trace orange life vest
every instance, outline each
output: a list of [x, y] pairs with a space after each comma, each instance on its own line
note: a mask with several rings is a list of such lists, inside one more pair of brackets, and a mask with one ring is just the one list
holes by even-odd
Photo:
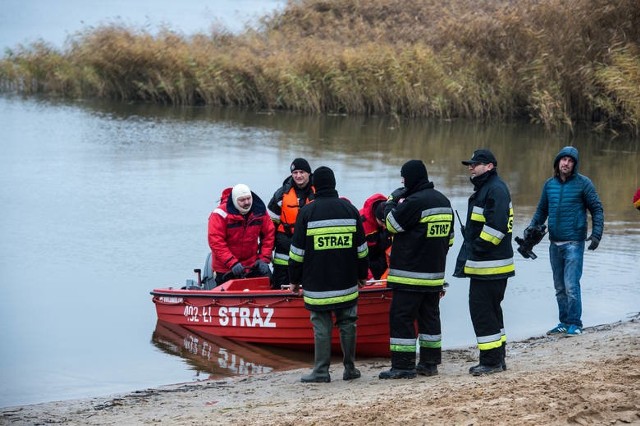
[[[280, 232], [292, 235], [297, 216], [301, 206], [299, 204], [298, 197], [296, 193], [295, 187], [291, 187], [289, 191], [283, 195], [280, 218], [280, 223], [277, 228], [277, 232]], [[303, 204], [306, 205], [312, 201], [308, 197]], [[311, 187], [312, 193], [315, 193], [315, 188]]]

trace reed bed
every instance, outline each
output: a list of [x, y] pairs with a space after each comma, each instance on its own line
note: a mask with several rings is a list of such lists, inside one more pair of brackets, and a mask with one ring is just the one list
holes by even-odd
[[263, 18], [259, 26], [234, 35], [224, 31], [184, 36], [165, 28], [156, 34], [115, 23], [89, 29], [71, 37], [63, 50], [56, 50], [43, 41], [7, 50], [0, 62], [0, 90], [31, 94], [71, 97], [92, 97], [182, 105], [202, 104], [290, 110], [308, 113], [375, 114], [399, 117], [466, 118], [485, 120], [528, 119], [549, 129], [570, 128], [585, 121], [599, 131], [639, 133], [640, 125], [640, 2], [634, 0], [421, 0], [291, 0], [284, 10]]

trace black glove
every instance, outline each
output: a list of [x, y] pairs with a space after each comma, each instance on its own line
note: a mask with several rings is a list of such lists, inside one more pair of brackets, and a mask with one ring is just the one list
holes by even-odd
[[399, 199], [403, 198], [405, 193], [406, 193], [406, 188], [404, 187], [400, 187], [393, 191], [389, 196], [387, 201], [396, 203], [400, 200]]
[[242, 278], [245, 274], [245, 270], [243, 266], [240, 262], [238, 262], [232, 266], [231, 271], [234, 276], [238, 278]]
[[256, 260], [256, 261], [253, 266], [254, 270], [256, 270], [261, 276], [265, 276], [269, 274], [270, 270], [268, 264], [260, 260]]
[[534, 227], [532, 226], [530, 226], [526, 228], [523, 233], [524, 240], [530, 240], [534, 231]]
[[592, 235], [587, 238], [587, 241], [591, 241], [590, 245], [588, 246], [588, 250], [594, 250], [599, 246], [600, 240]]

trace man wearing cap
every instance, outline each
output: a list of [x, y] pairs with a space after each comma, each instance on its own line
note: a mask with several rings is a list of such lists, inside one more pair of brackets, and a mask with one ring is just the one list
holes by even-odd
[[334, 173], [329, 167], [320, 167], [313, 173], [313, 182], [316, 189], [315, 201], [302, 207], [297, 216], [289, 257], [289, 269], [292, 291], [297, 291], [302, 284], [305, 307], [309, 310], [314, 332], [314, 367], [311, 373], [300, 378], [303, 383], [330, 382], [331, 340], [333, 324], [332, 315], [339, 330], [344, 364], [343, 380], [351, 380], [359, 378], [361, 374], [354, 364], [356, 348], [356, 331], [358, 288], [366, 282], [368, 262], [368, 249], [359, 212], [351, 203], [338, 197]]
[[385, 227], [384, 220], [384, 208], [387, 197], [379, 193], [375, 193], [365, 200], [363, 207], [359, 211], [362, 220], [369, 253], [369, 270], [368, 279], [379, 280], [385, 276], [388, 268], [388, 257], [387, 250], [391, 245], [391, 238]]
[[470, 368], [469, 373], [475, 376], [505, 371], [506, 338], [501, 304], [506, 290], [507, 278], [515, 275], [512, 244], [513, 211], [510, 193], [507, 186], [497, 174], [497, 161], [492, 152], [487, 149], [479, 149], [474, 152], [470, 160], [461, 162], [468, 167], [474, 189], [474, 193], [469, 197], [466, 225], [463, 231], [464, 242], [457, 260], [454, 277], [470, 277], [469, 298], [469, 309], [480, 352], [479, 364]]
[[276, 190], [268, 205], [268, 212], [275, 226], [276, 233], [275, 238], [275, 250], [273, 264], [273, 288], [279, 288], [290, 283], [288, 271], [289, 251], [295, 223], [300, 208], [314, 199], [314, 188], [310, 182], [311, 170], [309, 163], [303, 158], [295, 158], [290, 166], [291, 175], [286, 178], [280, 188]]
[[[401, 171], [404, 187], [395, 190], [389, 197], [385, 207], [386, 227], [393, 237], [387, 283], [394, 290], [390, 310], [390, 333], [391, 369], [380, 373], [379, 379], [390, 379], [415, 378], [417, 374], [432, 376], [438, 374], [437, 365], [441, 363], [441, 328], [439, 302], [445, 283], [446, 254], [453, 243], [454, 229], [453, 213], [450, 202], [443, 194], [434, 189], [434, 183], [429, 181], [426, 167], [421, 160], [410, 160], [402, 166]], [[419, 345], [419, 360], [416, 367], [416, 345]], [[416, 337], [416, 321], [418, 325], [418, 336]]]
[[[559, 324], [546, 333], [551, 335], [556, 334], [576, 336], [581, 334], [583, 325], [581, 319], [582, 310], [580, 280], [582, 274], [585, 240], [590, 241], [589, 250], [596, 250], [603, 235], [604, 219], [603, 208], [594, 185], [589, 178], [578, 173], [578, 149], [567, 145], [558, 152], [553, 163], [554, 175], [545, 182], [537, 208], [529, 227], [541, 225], [548, 219], [549, 239], [549, 253], [559, 314]], [[592, 215], [592, 233], [587, 239], [587, 210]]]
[[234, 278], [265, 276], [271, 277], [270, 263], [274, 244], [274, 226], [267, 213], [264, 202], [244, 184], [238, 184], [231, 188], [227, 188], [222, 192], [221, 201], [218, 207], [210, 214], [208, 226], [208, 239], [210, 248], [212, 252], [212, 267], [216, 274], [216, 286], [228, 280]]

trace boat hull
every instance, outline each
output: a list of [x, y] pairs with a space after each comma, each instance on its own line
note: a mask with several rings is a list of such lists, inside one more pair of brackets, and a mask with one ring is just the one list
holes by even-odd
[[[290, 348], [298, 350], [312, 351], [314, 344], [313, 330], [309, 317], [309, 311], [305, 309], [301, 293], [294, 293], [289, 290], [271, 290], [267, 278], [249, 278], [240, 280], [232, 280], [211, 290], [164, 289], [155, 289], [151, 292], [159, 320], [179, 325], [198, 333], [252, 343]], [[389, 308], [393, 292], [382, 283], [367, 286], [360, 290], [358, 305], [357, 338], [356, 350], [358, 356], [374, 357], [389, 356]], [[338, 329], [334, 327], [332, 339], [332, 349], [337, 353], [341, 352]]]

